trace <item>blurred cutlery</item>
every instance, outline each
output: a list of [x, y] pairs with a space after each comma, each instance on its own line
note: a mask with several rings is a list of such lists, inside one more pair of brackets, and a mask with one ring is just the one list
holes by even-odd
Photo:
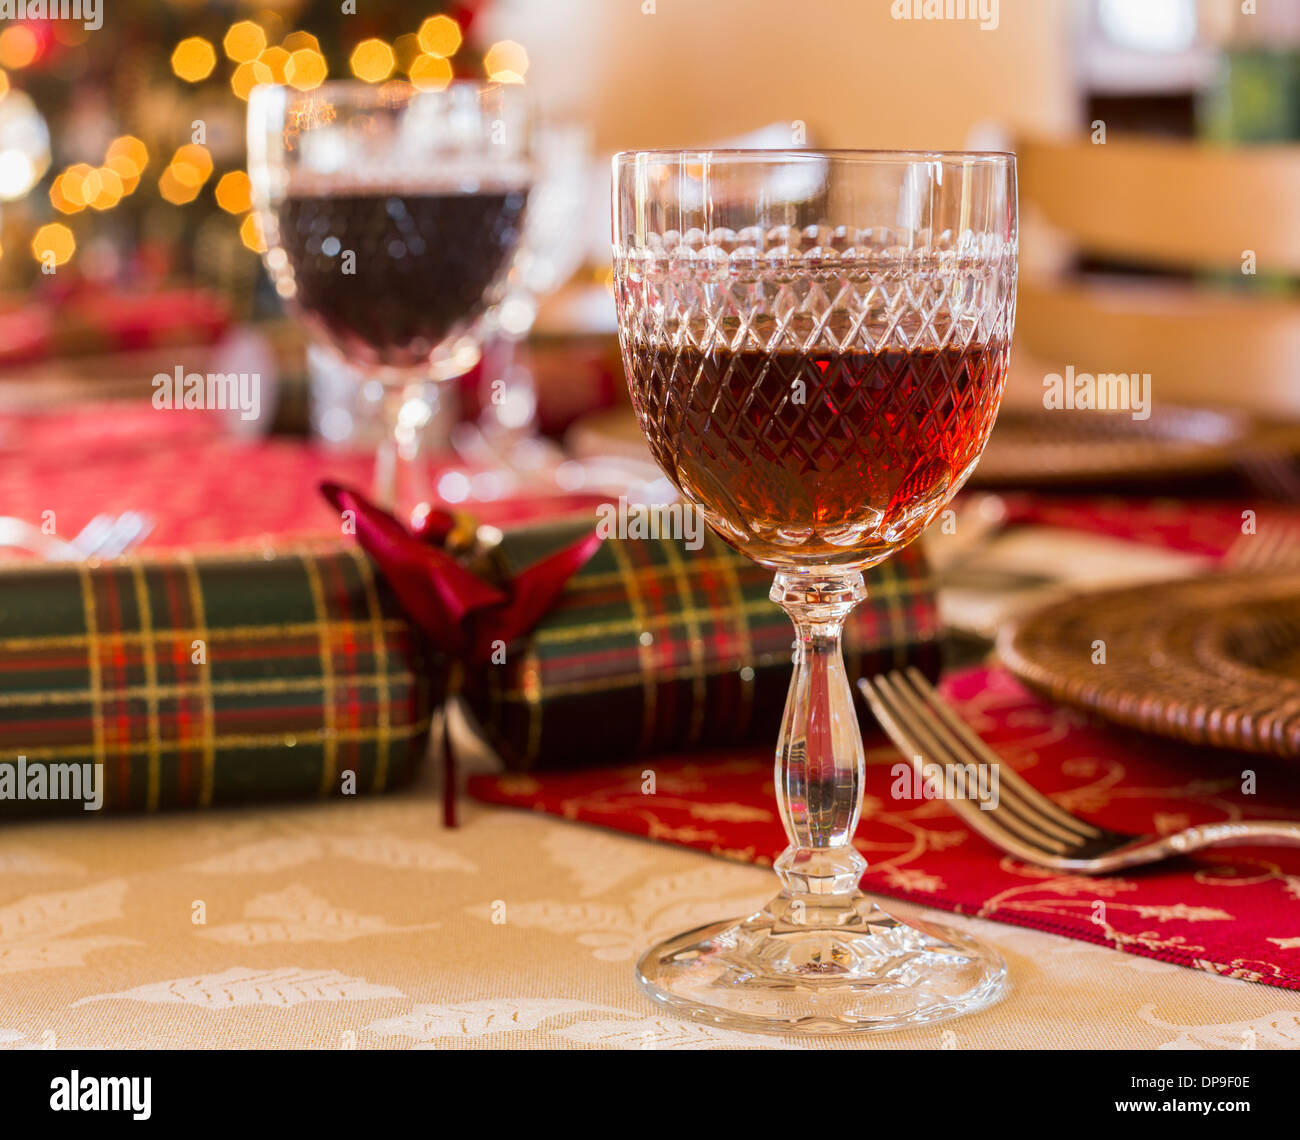
[[46, 561], [80, 561], [92, 558], [112, 558], [120, 556], [141, 543], [152, 532], [154, 525], [150, 517], [139, 512], [128, 511], [116, 516], [105, 514], [95, 515], [72, 540], [67, 540], [45, 533], [37, 526], [23, 519], [12, 517], [0, 517], [0, 548], [6, 547], [28, 551]]
[[26, 520], [14, 517], [0, 517], [0, 548], [12, 548], [35, 554], [47, 561], [76, 560], [82, 556], [79, 550], [70, 543], [53, 535], [46, 534], [38, 527]]
[[1300, 571], [1300, 525], [1270, 522], [1267, 526], [1258, 526], [1254, 533], [1244, 533], [1237, 537], [1225, 554], [1223, 562], [1225, 568], [1234, 571], [1265, 573], [1295, 569]]
[[1300, 471], [1294, 458], [1288, 454], [1271, 450], [1242, 454], [1237, 459], [1237, 464], [1253, 485], [1259, 490], [1277, 500], [1288, 503], [1300, 502]]

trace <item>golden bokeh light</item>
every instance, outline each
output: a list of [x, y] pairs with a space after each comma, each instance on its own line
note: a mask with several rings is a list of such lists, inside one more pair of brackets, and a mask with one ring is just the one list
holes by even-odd
[[81, 181], [80, 196], [83, 203], [88, 206], [99, 194], [102, 187], [98, 168], [86, 168]]
[[40, 262], [52, 261], [54, 265], [61, 265], [70, 260], [77, 248], [73, 232], [66, 226], [60, 223], [50, 223], [40, 227], [33, 238], [31, 246], [33, 256]]
[[316, 50], [309, 48], [300, 48], [292, 52], [285, 66], [285, 81], [291, 86], [300, 91], [310, 90], [320, 85], [328, 76], [328, 68], [324, 56]]
[[245, 20], [230, 26], [223, 39], [223, 49], [228, 57], [235, 62], [242, 63], [255, 60], [267, 46], [266, 35], [261, 26], [254, 22]]
[[104, 166], [118, 176], [122, 184], [123, 195], [129, 195], [137, 188], [141, 171], [131, 159], [124, 155], [117, 155], [106, 159]]
[[418, 34], [420, 46], [425, 53], [451, 58], [459, 49], [462, 42], [461, 29], [455, 20], [445, 15], [440, 15], [427, 18], [421, 25]]
[[286, 79], [286, 67], [291, 53], [282, 47], [268, 47], [258, 57], [259, 61], [269, 68], [275, 83], [284, 83]]
[[412, 85], [420, 90], [444, 90], [452, 80], [452, 67], [450, 61], [443, 57], [424, 53], [414, 60], [408, 72]]
[[521, 44], [510, 40], [504, 40], [493, 44], [484, 56], [484, 67], [488, 76], [492, 81], [505, 84], [514, 83], [523, 83], [529, 66], [527, 52]]
[[174, 73], [181, 79], [191, 83], [198, 83], [208, 78], [216, 64], [216, 52], [211, 43], [202, 37], [194, 36], [181, 41], [174, 50], [171, 57], [171, 66]]
[[147, 147], [139, 138], [129, 135], [117, 137], [108, 148], [106, 154], [107, 158], [124, 157], [134, 164], [138, 172], [142, 172], [148, 164], [149, 158]]
[[183, 145], [177, 149], [170, 163], [159, 178], [159, 192], [166, 201], [176, 205], [181, 205], [193, 201], [212, 173], [213, 165], [211, 156], [206, 147], [192, 143]]
[[189, 189], [193, 189], [196, 193], [201, 188], [205, 181], [199, 169], [188, 162], [172, 163], [169, 169], [174, 182]]
[[[77, 213], [88, 205], [87, 182], [94, 173], [94, 168], [84, 163], [78, 163], [67, 168], [57, 181], [62, 199], [71, 209], [62, 212]], [[91, 185], [90, 190], [97, 189], [96, 185]]]
[[61, 213], [70, 214], [79, 212], [86, 207], [82, 193], [82, 184], [85, 178], [78, 176], [74, 177], [70, 172], [65, 172], [55, 178], [50, 189], [50, 200], [53, 207]]
[[35, 60], [39, 51], [39, 42], [31, 29], [22, 24], [13, 24], [0, 33], [0, 64], [12, 70], [25, 68]]
[[231, 78], [231, 88], [235, 95], [242, 100], [247, 100], [250, 93], [254, 86], [261, 84], [268, 84], [273, 82], [273, 76], [270, 68], [259, 60], [251, 60], [239, 64]]
[[199, 144], [189, 143], [178, 148], [172, 158], [172, 164], [190, 166], [198, 173], [200, 184], [209, 178], [213, 170], [213, 160], [207, 148]]
[[0, 101], [9, 93], [10, 85], [7, 73], [0, 69]]
[[321, 51], [319, 40], [311, 33], [303, 31], [294, 31], [287, 35], [282, 42], [282, 46], [291, 53], [300, 50], [309, 50], [317, 53]]
[[52, 183], [49, 192], [50, 203], [57, 211], [67, 214], [78, 212], [78, 208], [65, 197], [63, 188], [64, 182], [64, 175], [57, 175]]
[[232, 214], [243, 213], [251, 208], [251, 184], [248, 174], [240, 169], [225, 173], [218, 182], [215, 191], [216, 202], [222, 209]]
[[350, 67], [356, 77], [370, 83], [380, 82], [387, 79], [392, 73], [396, 62], [393, 50], [385, 41], [375, 38], [361, 41], [354, 49], [350, 58]]
[[193, 168], [185, 167], [168, 166], [159, 178], [158, 186], [160, 195], [168, 202], [174, 205], [181, 205], [192, 202], [197, 196], [202, 183], [189, 183], [179, 176], [178, 171], [191, 172]]
[[119, 203], [124, 194], [124, 187], [120, 177], [112, 168], [102, 167], [93, 171], [93, 193], [91, 193], [91, 178], [86, 179], [86, 203], [93, 209], [100, 211], [110, 209]]
[[266, 246], [260, 225], [255, 214], [250, 213], [245, 218], [240, 227], [240, 234], [241, 240], [246, 247], [254, 252], [261, 253], [266, 252]]
[[117, 138], [110, 145], [106, 153], [105, 166], [115, 172], [122, 179], [123, 193], [129, 195], [136, 189], [140, 178], [149, 161], [148, 151], [144, 143], [138, 138], [129, 135]]

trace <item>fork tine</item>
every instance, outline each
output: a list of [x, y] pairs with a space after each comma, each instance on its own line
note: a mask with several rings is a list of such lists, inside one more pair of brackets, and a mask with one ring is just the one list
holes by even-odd
[[1297, 473], [1295, 462], [1289, 455], [1275, 451], [1269, 451], [1260, 457], [1260, 464], [1267, 472], [1271, 486], [1276, 497], [1286, 502], [1295, 502], [1300, 496], [1300, 477]]
[[[1031, 860], [1068, 856], [1071, 847], [1062, 840], [1033, 825], [1001, 799], [992, 810], [987, 810], [974, 800], [959, 796], [943, 801], [975, 831], [1002, 849]], [[896, 672], [877, 680], [877, 688], [891, 704], [895, 718], [911, 729], [914, 741], [922, 746], [912, 750], [913, 765], [918, 764], [925, 753], [943, 766], [966, 763], [969, 758], [962, 750], [960, 742], [921, 708], [916, 697], [906, 693], [901, 674]]]
[[1276, 562], [1283, 537], [1275, 528], [1265, 528], [1262, 534], [1258, 532], [1253, 536], [1257, 542], [1254, 552], [1254, 556], [1249, 563], [1249, 569], [1254, 570], [1265, 570]]
[[[1028, 786], [1009, 777], [1010, 768], [970, 732], [954, 732], [954, 725], [965, 727], [954, 714], [940, 716], [916, 685], [903, 673], [895, 673], [892, 678], [896, 692], [910, 707], [916, 718], [932, 731], [932, 738], [945, 744], [947, 754], [960, 764], [973, 762], [997, 771], [999, 778], [999, 795], [989, 806], [995, 812], [1008, 812], [1023, 826], [1037, 832], [1062, 852], [1080, 843], [1084, 837], [1076, 830], [1063, 826], [1050, 814], [1038, 808], [1034, 802], [1022, 794]], [[940, 700], [931, 688], [930, 692], [934, 702], [938, 704]], [[978, 748], [972, 747], [972, 739], [978, 743]]]
[[1237, 536], [1232, 542], [1223, 557], [1224, 564], [1234, 569], [1243, 569], [1247, 567], [1251, 554], [1247, 539], [1256, 537], [1243, 534]]
[[103, 556], [114, 558], [124, 554], [135, 542], [140, 532], [139, 516], [135, 512], [126, 511], [115, 519], [104, 547]]
[[1280, 528], [1268, 527], [1263, 534], [1256, 535], [1264, 541], [1257, 547], [1255, 559], [1252, 564], [1251, 569], [1258, 571], [1266, 571], [1270, 568], [1276, 566], [1283, 559], [1286, 540], [1285, 534]]
[[112, 520], [109, 515], [100, 513], [93, 517], [72, 540], [73, 545], [77, 547], [83, 557], [87, 558], [97, 555], [111, 527]]
[[1248, 479], [1253, 485], [1255, 489], [1271, 496], [1272, 492], [1266, 473], [1260, 470], [1256, 457], [1252, 454], [1242, 457], [1241, 466]]
[[1285, 456], [1271, 453], [1261, 454], [1252, 454], [1242, 457], [1241, 465], [1250, 481], [1260, 490], [1271, 497], [1283, 501], [1294, 501], [1297, 496], [1296, 476], [1292, 461]]
[[1288, 526], [1280, 536], [1281, 545], [1274, 563], [1274, 568], [1290, 568], [1295, 567], [1300, 558], [1297, 553], [1300, 549], [1300, 535], [1294, 527]]
[[[889, 685], [889, 676], [879, 675], [873, 679], [863, 678], [859, 679], [859, 687], [866, 697], [877, 720], [893, 742], [910, 762], [934, 750], [923, 741], [921, 733], [923, 728], [898, 701]], [[979, 830], [989, 829], [998, 834], [990, 837], [993, 842], [998, 842], [1002, 829], [979, 817], [989, 815], [969, 801], [948, 801], [950, 807]]]
[[906, 672], [913, 685], [936, 715], [961, 739], [978, 759], [987, 764], [999, 764], [999, 777], [1002, 787], [1011, 789], [1015, 797], [1026, 802], [1067, 832], [1071, 838], [1089, 839], [1102, 835], [1101, 830], [1078, 819], [1019, 776], [1009, 764], [1000, 764], [1000, 757], [965, 723], [938, 693], [921, 672], [914, 667], [909, 667]]
[[1227, 564], [1238, 570], [1260, 572], [1293, 569], [1300, 565], [1300, 528], [1290, 524], [1278, 523], [1270, 520], [1269, 525], [1262, 526], [1253, 534], [1242, 534], [1234, 541], [1225, 558]]
[[[896, 672], [874, 678], [874, 691], [879, 701], [872, 700], [872, 707], [884, 728], [910, 759], [928, 754], [944, 765], [964, 763], [961, 743], [942, 724], [927, 716], [918, 698], [906, 692], [902, 675]], [[1044, 831], [1009, 808], [986, 811], [968, 799], [955, 798], [944, 801], [974, 829], [1004, 850], [1015, 847], [1058, 855], [1068, 853], [1071, 845]], [[866, 688], [870, 701], [872, 689], [869, 683]]]

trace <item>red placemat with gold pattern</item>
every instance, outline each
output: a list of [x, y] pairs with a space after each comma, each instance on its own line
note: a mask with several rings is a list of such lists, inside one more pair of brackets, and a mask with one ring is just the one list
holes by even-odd
[[1193, 499], [1170, 497], [1139, 498], [1111, 495], [1049, 495], [1024, 492], [1010, 492], [999, 496], [1005, 505], [1007, 525], [1034, 525], [1082, 531], [1190, 554], [1216, 556], [1226, 553], [1243, 534], [1246, 512], [1250, 512], [1255, 526], [1300, 525], [1300, 509], [1257, 498], [1251, 499]]
[[[867, 735], [869, 765], [862, 820], [854, 842], [870, 865], [861, 883], [872, 892], [952, 911], [1031, 927], [1214, 973], [1300, 990], [1300, 850], [1227, 848], [1125, 874], [1098, 878], [1051, 872], [1013, 860], [967, 830], [942, 802], [893, 794], [898, 753], [874, 728]], [[1028, 780], [1070, 809], [1107, 827], [1130, 832], [1166, 832], [1197, 823], [1243, 818], [1300, 818], [1300, 788], [1293, 774], [1258, 757], [1196, 750], [1097, 725], [1031, 695], [1003, 670], [982, 667], [949, 676], [942, 687], [970, 725]], [[771, 759], [764, 751], [745, 751], [645, 759], [629, 767], [584, 772], [475, 777], [469, 793], [486, 802], [527, 808], [745, 861], [768, 864], [786, 845], [773, 796]], [[655, 772], [655, 795], [642, 794], [645, 771]], [[1245, 772], [1254, 772], [1254, 794], [1242, 794]]]

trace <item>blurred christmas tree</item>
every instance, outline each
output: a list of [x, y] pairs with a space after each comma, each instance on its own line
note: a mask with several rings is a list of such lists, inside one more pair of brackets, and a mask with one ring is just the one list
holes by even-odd
[[454, 77], [484, 77], [484, 61], [463, 42], [485, 2], [419, 0], [265, 0], [260, 4], [195, 0], [114, 0], [101, 4], [102, 26], [92, 31], [71, 20], [10, 22], [0, 34], [0, 199], [5, 203], [0, 244], [8, 255], [0, 263], [4, 286], [14, 290], [42, 283], [55, 292], [83, 280], [148, 285], [167, 280], [195, 281], [217, 287], [247, 313], [258, 277], [258, 231], [249, 210], [249, 183], [243, 171], [245, 99], [256, 83], [280, 82], [306, 91], [329, 78], [354, 77], [372, 82], [404, 77], [421, 86], [440, 87]]

